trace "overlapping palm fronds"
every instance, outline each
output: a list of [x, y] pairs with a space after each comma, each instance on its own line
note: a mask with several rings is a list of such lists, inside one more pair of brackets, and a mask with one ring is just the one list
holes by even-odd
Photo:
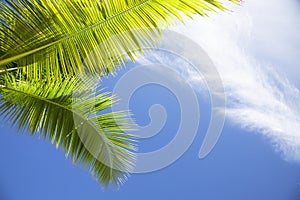
[[21, 130], [25, 130], [33, 135], [39, 133], [64, 149], [67, 155], [71, 156], [74, 162], [78, 162], [89, 168], [101, 184], [106, 185], [112, 182], [121, 184], [133, 166], [134, 157], [132, 151], [134, 147], [133, 138], [125, 132], [131, 129], [126, 116], [122, 112], [116, 113], [110, 112], [109, 108], [113, 102], [112, 97], [105, 93], [98, 93], [91, 89], [92, 85], [81, 81], [77, 76], [80, 73], [100, 77], [108, 73], [114, 72], [115, 68], [126, 62], [128, 58], [134, 61], [138, 53], [142, 53], [142, 47], [146, 44], [154, 45], [159, 39], [161, 30], [179, 21], [183, 21], [183, 14], [190, 17], [194, 14], [206, 15], [212, 11], [225, 9], [219, 1], [214, 0], [53, 0], [1, 0], [0, 5], [0, 115], [10, 123], [17, 126]]
[[[121, 63], [126, 62], [126, 56], [135, 59], [132, 50], [140, 49], [144, 42], [153, 44], [159, 34], [160, 30], [172, 24], [175, 24], [178, 20], [183, 21], [182, 14], [190, 16], [196, 13], [207, 16], [207, 12], [225, 8], [218, 1], [212, 0], [108, 0], [104, 1], [100, 0], [74, 0], [70, 1], [60, 0], [29, 0], [25, 1], [17, 0], [0, 2], [1, 13], [0, 16], [1, 25], [0, 32], [0, 66], [13, 62], [20, 68], [24, 69], [24, 73], [35, 78], [39, 78], [43, 76], [53, 74], [57, 76], [73, 73], [88, 71], [93, 74], [100, 74], [106, 71], [111, 72], [114, 67], [116, 62]], [[87, 60], [87, 67], [83, 70], [82, 63], [83, 59], [87, 58], [88, 54], [96, 49], [97, 60]], [[102, 44], [100, 49], [95, 48], [100, 44]], [[112, 41], [108, 39], [115, 37]]]

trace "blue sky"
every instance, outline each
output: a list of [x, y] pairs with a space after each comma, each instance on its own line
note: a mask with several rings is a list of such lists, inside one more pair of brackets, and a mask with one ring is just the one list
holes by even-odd
[[[28, 199], [32, 200], [45, 199], [91, 199], [155, 199], [238, 199], [272, 199], [276, 200], [299, 199], [300, 193], [299, 183], [300, 179], [299, 165], [286, 162], [272, 149], [270, 143], [258, 134], [243, 131], [238, 127], [232, 126], [227, 122], [220, 140], [210, 155], [203, 160], [199, 160], [197, 155], [205, 133], [205, 124], [200, 130], [198, 135], [190, 149], [185, 153], [183, 157], [172, 165], [162, 170], [146, 174], [132, 175], [126, 183], [118, 190], [110, 189], [102, 190], [97, 183], [86, 171], [75, 166], [65, 159], [64, 154], [48, 142], [22, 135], [16, 135], [12, 129], [2, 128], [1, 133], [0, 150], [2, 158], [0, 176], [1, 194], [0, 199], [11, 200]], [[147, 151], [160, 146], [167, 142], [170, 137], [170, 133], [174, 130], [174, 124], [178, 123], [178, 117], [169, 119], [165, 128], [159, 135], [140, 144], [142, 151]], [[178, 106], [172, 95], [166, 95], [162, 99], [160, 94], [155, 92], [164, 89], [150, 87], [141, 89], [158, 96], [147, 102], [157, 103], [157, 98], [161, 104], [167, 104], [166, 110], [170, 113], [178, 116]], [[148, 123], [147, 115], [140, 113], [138, 119], [141, 124]], [[133, 101], [133, 110], [144, 110], [144, 105]], [[207, 115], [205, 111], [206, 103], [200, 103], [204, 110], [203, 118]], [[136, 101], [140, 100], [141, 96], [137, 90]], [[208, 121], [204, 120], [203, 125]]]
[[[207, 91], [201, 89], [202, 80], [187, 68], [184, 76], [191, 84], [197, 92], [201, 116], [200, 127], [193, 143], [186, 153], [173, 164], [161, 170], [144, 174], [133, 174], [125, 184], [118, 190], [111, 188], [104, 190], [99, 187], [97, 183], [85, 170], [73, 165], [65, 158], [63, 153], [48, 142], [41, 139], [16, 134], [14, 129], [1, 123], [0, 131], [0, 152], [1, 157], [0, 178], [0, 200], [78, 199], [114, 199], [173, 199], [240, 200], [267, 200], [296, 200], [300, 198], [300, 166], [299, 104], [299, 92], [300, 84], [298, 64], [300, 60], [298, 56], [300, 39], [298, 29], [300, 21], [300, 8], [296, 0], [268, 0], [264, 1], [252, 0], [239, 7], [233, 7], [234, 13], [212, 16], [210, 20], [197, 18], [193, 21], [188, 21], [185, 27], [181, 25], [172, 28], [185, 34], [201, 45], [215, 63], [218, 69], [228, 96], [227, 115], [225, 125], [220, 139], [209, 156], [201, 160], [197, 156], [209, 123], [210, 113], [210, 103], [206, 96]], [[140, 141], [140, 152], [152, 151], [164, 146], [175, 136], [180, 120], [179, 104], [174, 95], [165, 88], [155, 85], [146, 85], [135, 92], [130, 103], [130, 107], [139, 125], [147, 125], [150, 121], [147, 110], [154, 104], [161, 104], [166, 110], [168, 117], [164, 128], [154, 137]], [[111, 91], [119, 78], [134, 66], [130, 66], [125, 70], [121, 70], [116, 77], [104, 80], [103, 85]], [[175, 69], [179, 69], [182, 65], [161, 55], [154, 55], [164, 64], [176, 63]]]

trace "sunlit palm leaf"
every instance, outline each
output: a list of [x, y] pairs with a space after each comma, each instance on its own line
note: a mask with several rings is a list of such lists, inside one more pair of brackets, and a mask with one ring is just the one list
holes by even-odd
[[[104, 0], [75, 0], [71, 1], [59, 0], [28, 0], [24, 1], [12, 0], [0, 2], [0, 21], [1, 25], [0, 30], [0, 66], [4, 66], [10, 63], [14, 62], [16, 66], [24, 69], [23, 74], [34, 78], [57, 77], [68, 74], [87, 71], [93, 74], [101, 74], [112, 71], [116, 63], [119, 64], [126, 62], [128, 55], [133, 61], [135, 54], [131, 51], [141, 49], [142, 44], [149, 43], [154, 44], [161, 29], [165, 28], [172, 24], [175, 24], [178, 20], [183, 21], [182, 14], [189, 16], [193, 14], [207, 15], [211, 11], [224, 8], [218, 1], [212, 0]], [[102, 44], [100, 48], [96, 49], [94, 59], [87, 59], [85, 68], [82, 67], [82, 61], [100, 44]], [[117, 38], [111, 39], [114, 35]], [[121, 33], [125, 33], [118, 36], [116, 36]]]
[[7, 75], [2, 79], [5, 83], [0, 90], [0, 114], [7, 122], [16, 126], [21, 131], [25, 131], [34, 135], [38, 133], [52, 141], [52, 142], [66, 150], [66, 155], [70, 155], [73, 161], [81, 163], [88, 168], [101, 184], [106, 185], [110, 183], [120, 184], [125, 180], [129, 172], [133, 166], [134, 157], [130, 150], [134, 150], [134, 142], [132, 137], [124, 132], [130, 130], [126, 115], [121, 112], [117, 113], [107, 112], [114, 100], [106, 93], [101, 93], [89, 90], [86, 88], [95, 88], [91, 85], [74, 78], [67, 79], [62, 82], [57, 81], [17, 81], [12, 75]]

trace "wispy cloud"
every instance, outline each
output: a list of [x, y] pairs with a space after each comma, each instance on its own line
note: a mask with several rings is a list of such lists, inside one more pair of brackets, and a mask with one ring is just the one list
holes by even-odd
[[[227, 98], [227, 114], [233, 123], [239, 124], [241, 127], [254, 132], [258, 132], [270, 139], [275, 148], [275, 150], [283, 154], [285, 159], [300, 162], [300, 92], [294, 85], [300, 82], [296, 75], [300, 72], [296, 67], [300, 60], [297, 52], [300, 53], [300, 36], [298, 28], [300, 23], [300, 8], [297, 8], [296, 1], [264, 0], [266, 1], [254, 0], [249, 0], [241, 7], [231, 7], [235, 12], [215, 15], [210, 18], [197, 18], [193, 21], [188, 21], [186, 26], [179, 25], [173, 29], [192, 38], [206, 51], [217, 67], [225, 86]], [[186, 75], [191, 81], [196, 89], [203, 79], [196, 74], [189, 70]], [[161, 62], [167, 62], [162, 60], [168, 58], [160, 56]]]

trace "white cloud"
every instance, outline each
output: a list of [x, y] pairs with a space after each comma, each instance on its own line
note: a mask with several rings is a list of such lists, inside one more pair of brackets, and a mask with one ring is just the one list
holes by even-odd
[[[285, 159], [300, 162], [300, 91], [292, 84], [300, 84], [300, 80], [297, 76], [300, 70], [296, 69], [300, 61], [300, 36], [298, 28], [300, 24], [300, 7], [297, 7], [297, 2], [292, 0], [281, 1], [279, 0], [248, 0], [240, 7], [236, 6], [232, 7], [233, 12], [214, 15], [210, 18], [195, 18], [194, 21], [188, 20], [185, 27], [181, 25], [173, 28], [175, 30], [185, 34], [190, 37], [199, 44], [208, 54], [216, 65], [224, 83], [228, 100], [227, 111], [228, 117], [234, 122], [249, 130], [258, 132], [269, 138], [274, 145], [276, 151], [283, 153]], [[196, 88], [201, 81], [201, 77], [189, 70], [187, 75]]]

